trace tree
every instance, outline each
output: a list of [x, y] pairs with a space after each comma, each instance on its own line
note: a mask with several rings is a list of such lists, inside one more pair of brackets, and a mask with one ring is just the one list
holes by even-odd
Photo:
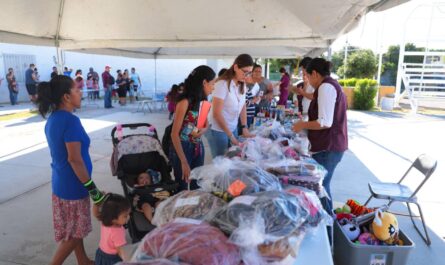
[[336, 73], [340, 76], [345, 76], [348, 78], [373, 78], [376, 72], [378, 67], [378, 63], [377, 59], [372, 50], [358, 50], [351, 55], [347, 59], [347, 64], [340, 67]]
[[[398, 66], [399, 56], [400, 45], [393, 45], [388, 47], [388, 51], [384, 54], [382, 59], [383, 63], [382, 68], [382, 78], [381, 83], [385, 85], [395, 85], [396, 83]], [[406, 56], [404, 62], [407, 63], [423, 63], [423, 56]], [[407, 43], [405, 46], [405, 51], [424, 51], [426, 48], [418, 47], [411, 43]]]
[[[331, 72], [335, 73], [339, 76], [338, 72], [339, 68], [344, 65], [345, 49], [347, 47], [343, 47], [342, 49], [337, 51], [333, 53], [331, 59], [332, 67]], [[350, 56], [357, 51], [361, 49], [355, 46], [348, 46], [348, 57]]]
[[289, 66], [290, 70], [290, 74], [291, 73], [298, 67], [299, 60], [297, 59], [270, 59], [270, 72], [277, 73], [278, 73], [280, 68], [282, 67]]

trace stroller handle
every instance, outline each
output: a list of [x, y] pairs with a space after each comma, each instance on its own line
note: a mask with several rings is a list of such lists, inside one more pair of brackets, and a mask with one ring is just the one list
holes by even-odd
[[[150, 135], [156, 139], [159, 140], [156, 128], [152, 125], [148, 123], [133, 123], [131, 124], [119, 124], [114, 127], [111, 132], [111, 136], [112, 138], [113, 144], [117, 144], [121, 139], [119, 139], [116, 135], [118, 128], [119, 127], [123, 129], [124, 128], [128, 128], [132, 130], [134, 130], [143, 127], [147, 127], [147, 131], [148, 131], [148, 129], [152, 128], [153, 135]], [[148, 136], [148, 133], [146, 133]]]

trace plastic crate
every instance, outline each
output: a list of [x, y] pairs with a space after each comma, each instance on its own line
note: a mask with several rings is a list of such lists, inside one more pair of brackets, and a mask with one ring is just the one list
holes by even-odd
[[357, 245], [349, 240], [337, 221], [334, 223], [334, 259], [336, 265], [404, 265], [407, 263], [408, 257], [411, 251], [416, 245], [400, 230], [399, 235], [400, 239], [404, 241], [404, 246], [383, 246], [361, 245]]

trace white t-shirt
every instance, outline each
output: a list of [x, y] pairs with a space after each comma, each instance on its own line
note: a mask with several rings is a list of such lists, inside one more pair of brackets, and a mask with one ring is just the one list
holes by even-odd
[[335, 107], [337, 92], [333, 85], [326, 83], [322, 83], [319, 88], [318, 93], [318, 123], [323, 127], [330, 127], [332, 126]]
[[[303, 114], [307, 114], [308, 112], [309, 107], [311, 102], [311, 100], [305, 97], [303, 97], [302, 102], [303, 110]], [[309, 84], [308, 84], [305, 90], [306, 93], [314, 93], [315, 89]]]
[[[232, 79], [230, 83], [230, 92], [228, 88], [227, 81], [221, 80], [215, 83], [214, 90], [212, 94], [212, 98], [216, 98], [223, 99], [224, 101], [222, 112], [223, 117], [230, 131], [233, 131], [237, 128], [239, 116], [245, 104], [246, 100], [246, 93], [242, 94], [239, 93], [239, 88]], [[214, 119], [212, 114], [210, 118], [210, 122], [212, 125], [212, 129], [218, 131], [223, 131]], [[246, 85], [245, 89], [246, 91], [247, 87]]]

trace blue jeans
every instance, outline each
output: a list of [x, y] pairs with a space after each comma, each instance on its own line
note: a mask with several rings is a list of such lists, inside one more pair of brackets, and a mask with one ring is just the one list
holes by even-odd
[[253, 123], [254, 119], [254, 116], [248, 116], [247, 119], [247, 128], [251, 128], [250, 127]]
[[17, 104], [18, 92], [17, 92], [10, 88], [9, 91], [9, 93], [11, 105], [15, 105]]
[[106, 88], [104, 94], [104, 107], [106, 108], [110, 108], [112, 107], [111, 92], [111, 88]]
[[[230, 146], [230, 140], [228, 136], [225, 132], [218, 131], [211, 129], [206, 133], [206, 134], [211, 152], [212, 156], [212, 158], [214, 158], [218, 156], [224, 155]], [[232, 132], [234, 136], [238, 136], [238, 130], [237, 128]]]
[[[188, 141], [181, 141], [182, 148], [191, 170], [204, 164], [205, 153], [203, 143], [196, 144]], [[182, 167], [181, 162], [173, 146], [171, 146], [169, 155], [173, 168], [174, 172], [175, 180], [179, 185], [179, 191], [188, 190], [188, 183], [182, 179]], [[199, 188], [195, 180], [190, 182], [190, 190], [198, 189]]]
[[328, 213], [332, 213], [332, 208], [333, 208], [331, 192], [330, 187], [330, 183], [335, 169], [338, 164], [341, 160], [345, 152], [324, 151], [322, 152], [316, 153], [311, 156], [328, 171], [323, 181], [323, 186], [327, 193], [329, 198], [325, 197], [321, 199], [324, 208]]

